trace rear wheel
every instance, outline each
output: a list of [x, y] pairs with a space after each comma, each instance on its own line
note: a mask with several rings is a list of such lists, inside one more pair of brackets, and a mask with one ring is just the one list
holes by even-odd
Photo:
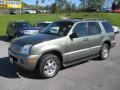
[[60, 62], [59, 58], [55, 55], [51, 54], [46, 54], [44, 55], [43, 55], [38, 63], [37, 72], [38, 73], [40, 77], [45, 78], [50, 78], [55, 76], [58, 72], [60, 68]]
[[108, 58], [109, 54], [109, 45], [107, 44], [103, 44], [99, 53], [99, 59], [104, 60]]

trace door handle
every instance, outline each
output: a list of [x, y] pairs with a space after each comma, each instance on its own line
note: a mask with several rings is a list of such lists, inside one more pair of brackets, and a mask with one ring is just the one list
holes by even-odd
[[88, 38], [84, 38], [83, 41], [88, 41]]

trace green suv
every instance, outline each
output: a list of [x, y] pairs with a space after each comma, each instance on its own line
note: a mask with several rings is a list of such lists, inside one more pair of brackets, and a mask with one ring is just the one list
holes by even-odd
[[11, 63], [14, 63], [20, 66], [25, 69], [32, 71], [37, 71], [37, 72], [41, 77], [46, 78], [50, 78], [56, 75], [60, 69], [61, 67], [70, 65], [87, 60], [92, 58], [99, 57], [99, 59], [103, 60], [108, 58], [110, 49], [115, 46], [116, 42], [115, 41], [115, 35], [112, 28], [111, 24], [107, 21], [106, 20], [88, 19], [70, 19], [68, 20], [58, 21], [53, 23], [43, 30], [38, 34], [29, 36], [22, 37], [12, 41], [8, 51]]

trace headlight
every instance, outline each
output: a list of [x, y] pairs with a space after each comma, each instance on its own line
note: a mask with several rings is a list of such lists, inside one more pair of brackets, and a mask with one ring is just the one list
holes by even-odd
[[21, 33], [28, 34], [34, 34], [38, 33], [38, 30], [20, 30]]
[[32, 46], [33, 45], [25, 45], [25, 46], [21, 48], [20, 53], [25, 55], [29, 55], [30, 50]]

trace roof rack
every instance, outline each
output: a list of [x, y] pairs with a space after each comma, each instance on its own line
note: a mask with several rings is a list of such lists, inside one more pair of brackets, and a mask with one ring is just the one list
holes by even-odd
[[69, 19], [74, 19], [85, 20], [104, 20], [106, 19], [98, 18], [71, 18]]

